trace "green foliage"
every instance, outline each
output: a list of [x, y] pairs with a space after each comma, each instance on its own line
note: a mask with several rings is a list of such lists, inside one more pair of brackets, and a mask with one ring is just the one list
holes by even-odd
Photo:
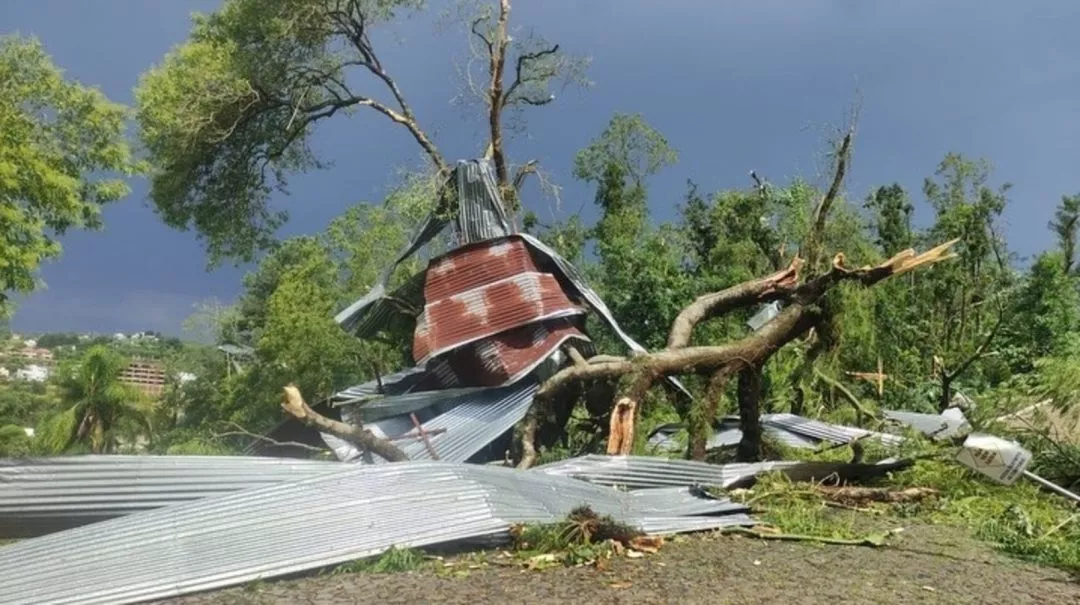
[[32, 442], [22, 426], [11, 424], [0, 426], [0, 458], [11, 458], [24, 457], [30, 455], [32, 448]]
[[77, 363], [63, 366], [56, 371], [64, 391], [63, 400], [66, 409], [44, 421], [35, 438], [46, 452], [61, 453], [78, 443], [87, 444], [93, 453], [110, 453], [116, 448], [118, 436], [133, 438], [153, 431], [148, 421], [151, 411], [139, 392], [118, 380], [128, 361], [114, 351], [102, 346], [92, 347]]
[[399, 548], [394, 546], [375, 557], [357, 560], [337, 566], [331, 572], [331, 576], [345, 573], [397, 573], [415, 571], [423, 568], [428, 562], [422, 551], [411, 548]]
[[108, 101], [100, 91], [66, 80], [36, 39], [2, 35], [0, 42], [0, 127], [0, 297], [12, 293], [30, 293], [40, 285], [34, 275], [42, 262], [59, 256], [62, 248], [56, 238], [70, 229], [101, 227], [101, 206], [125, 197], [130, 189], [122, 177], [137, 173], [125, 135], [126, 108]]
[[601, 182], [612, 165], [618, 166], [638, 186], [649, 176], [666, 166], [674, 164], [677, 160], [677, 154], [661, 134], [645, 122], [641, 115], [615, 114], [602, 134], [575, 156], [574, 177], [587, 182]]

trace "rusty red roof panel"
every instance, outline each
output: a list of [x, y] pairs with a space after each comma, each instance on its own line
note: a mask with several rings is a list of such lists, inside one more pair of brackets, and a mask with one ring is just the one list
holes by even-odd
[[520, 238], [512, 237], [460, 247], [430, 262], [424, 294], [426, 301], [440, 300], [465, 291], [521, 274], [539, 271], [525, 243]]
[[558, 280], [552, 274], [538, 271], [523, 241], [517, 238], [501, 238], [454, 251], [432, 262], [426, 275], [425, 288], [426, 308], [418, 319], [414, 334], [413, 355], [418, 364], [426, 363], [431, 358], [484, 338], [540, 321], [583, 314], [585, 310], [571, 302]]
[[574, 324], [573, 319], [561, 318], [522, 326], [469, 344], [448, 353], [439, 360], [439, 365], [450, 371], [464, 384], [471, 386], [496, 386], [516, 381], [530, 372], [560, 346], [571, 339], [586, 341], [590, 340]]

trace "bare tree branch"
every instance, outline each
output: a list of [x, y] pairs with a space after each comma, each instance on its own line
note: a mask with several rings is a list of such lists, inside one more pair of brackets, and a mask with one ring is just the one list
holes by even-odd
[[493, 43], [490, 47], [490, 59], [489, 64], [491, 80], [489, 92], [489, 121], [492, 156], [498, 182], [504, 190], [509, 186], [508, 174], [503, 146], [501, 116], [504, 105], [503, 73], [507, 49], [509, 42], [507, 29], [510, 9], [510, 0], [500, 0], [498, 16]]
[[239, 436], [247, 437], [276, 446], [285, 447], [295, 447], [318, 453], [324, 453], [328, 451], [326, 448], [322, 448], [299, 442], [293, 441], [282, 442], [263, 435], [256, 434], [246, 430], [236, 423], [231, 422], [227, 423], [235, 430], [217, 433], [212, 433], [211, 437], [217, 439], [226, 437]]
[[810, 271], [813, 272], [819, 259], [824, 238], [826, 221], [832, 206], [837, 198], [845, 176], [850, 155], [850, 149], [853, 138], [853, 128], [849, 128], [848, 132], [843, 137], [836, 153], [836, 163], [832, 181], [828, 190], [819, 203], [814, 212], [811, 229], [808, 235], [804, 254]]
[[297, 387], [291, 383], [285, 386], [281, 401], [281, 407], [289, 414], [306, 425], [316, 429], [333, 435], [349, 442], [361, 449], [375, 454], [391, 462], [407, 461], [409, 459], [400, 448], [388, 441], [377, 437], [365, 428], [330, 419], [312, 410], [304, 400]]

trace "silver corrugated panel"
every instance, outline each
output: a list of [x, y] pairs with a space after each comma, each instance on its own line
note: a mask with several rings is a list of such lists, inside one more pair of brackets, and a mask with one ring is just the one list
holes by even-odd
[[42, 459], [0, 460], [0, 538], [22, 538], [41, 535], [138, 512], [339, 470], [343, 467], [340, 462], [244, 457], [188, 456], [69, 456]]
[[[484, 160], [459, 161], [453, 177], [456, 181], [458, 203], [455, 234], [458, 245], [513, 233], [497, 192], [490, 163]], [[391, 276], [398, 265], [424, 247], [451, 223], [447, 209], [443, 208], [429, 216], [414, 233], [410, 241], [392, 264], [384, 270], [375, 286], [362, 298], [343, 310], [335, 317], [335, 321], [361, 338], [370, 336], [383, 327], [397, 310], [385, 293]]]
[[667, 516], [682, 516], [724, 514], [745, 511], [745, 506], [726, 499], [716, 498], [695, 487], [686, 486], [684, 487], [668, 487], [641, 489], [625, 492], [633, 500], [635, 510], [645, 513]]
[[[535, 380], [527, 379], [519, 383], [505, 387], [489, 388], [460, 396], [456, 402], [452, 396], [438, 405], [453, 408], [428, 420], [420, 419], [425, 432], [440, 431], [428, 437], [428, 442], [440, 461], [464, 462], [510, 429], [525, 416], [538, 388]], [[416, 433], [410, 417], [390, 417], [373, 423], [368, 427], [378, 435], [389, 436]], [[411, 460], [431, 460], [432, 456], [425, 441], [417, 436], [396, 443]], [[353, 446], [331, 436], [328, 442], [340, 459], [348, 461], [359, 460], [361, 453]], [[381, 463], [383, 459], [375, 457], [373, 462]]]
[[516, 232], [508, 217], [498, 189], [492, 164], [485, 159], [466, 161], [459, 161], [456, 173], [459, 196], [459, 213], [455, 226], [457, 246], [506, 236]]
[[379, 380], [374, 380], [357, 385], [340, 392], [334, 396], [334, 406], [343, 405], [359, 399], [381, 395], [398, 395], [406, 393], [418, 383], [425, 378], [427, 370], [422, 366], [416, 366], [384, 376]]
[[744, 514], [701, 516], [655, 516], [635, 505], [635, 498], [610, 488], [543, 473], [474, 465], [420, 462], [377, 466], [359, 466], [282, 485], [259, 488], [125, 517], [18, 543], [0, 549], [0, 585], [5, 603], [131, 603], [214, 589], [333, 565], [383, 552], [392, 546], [412, 547], [438, 544], [505, 533], [513, 523], [555, 521], [582, 504], [656, 534], [752, 523]]
[[[768, 437], [788, 447], [800, 449], [815, 449], [820, 441], [777, 427], [764, 425], [763, 433]], [[717, 432], [711, 436], [707, 443], [707, 449], [737, 446], [742, 441], [742, 431], [738, 428], [729, 428]]]
[[971, 426], [961, 410], [957, 408], [950, 408], [941, 414], [937, 415], [903, 411], [886, 410], [882, 413], [886, 418], [912, 427], [926, 435], [938, 440], [943, 440], [967, 433], [971, 430]]
[[791, 414], [767, 414], [762, 416], [763, 424], [778, 427], [797, 434], [820, 440], [836, 443], [848, 443], [856, 439], [867, 437], [872, 437], [886, 444], [898, 444], [903, 441], [902, 437], [857, 428], [831, 424]]
[[717, 465], [694, 461], [635, 456], [613, 456], [590, 455], [566, 460], [536, 467], [537, 472], [568, 476], [599, 484], [635, 488], [682, 486], [715, 486], [724, 487], [761, 473], [798, 466], [801, 462], [781, 461]]

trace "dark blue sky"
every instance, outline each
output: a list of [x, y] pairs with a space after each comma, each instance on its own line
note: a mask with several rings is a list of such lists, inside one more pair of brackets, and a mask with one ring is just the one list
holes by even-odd
[[[1023, 3], [983, 1], [753, 0], [718, 2], [710, 0], [518, 0], [512, 20], [518, 27], [533, 28], [568, 51], [593, 56], [590, 91], [563, 93], [556, 103], [529, 113], [530, 132], [510, 144], [515, 160], [538, 158], [564, 187], [562, 212], [576, 210], [592, 193], [568, 177], [573, 154], [601, 130], [613, 112], [640, 112], [677, 147], [681, 161], [651, 181], [654, 216], [670, 219], [690, 177], [707, 190], [746, 186], [750, 168], [778, 182], [797, 175], [818, 180], [827, 125], [842, 123], [859, 89], [862, 108], [854, 163], [847, 189], [850, 197], [862, 198], [874, 186], [899, 180], [918, 198], [922, 180], [949, 150], [988, 159], [995, 165], [994, 183], [1013, 182], [1006, 223], [1012, 249], [1026, 257], [1050, 245], [1047, 223], [1061, 195], [1080, 190], [1076, 169], [1080, 139], [1080, 39], [1075, 34], [1080, 4], [1072, 0]], [[20, 330], [164, 331], [175, 334], [197, 300], [213, 297], [231, 301], [239, 291], [242, 270], [229, 267], [206, 273], [204, 251], [193, 235], [164, 227], [147, 204], [145, 183], [134, 182], [132, 196], [105, 211], [106, 230], [65, 236], [63, 257], [41, 271], [48, 287], [22, 301], [13, 324]], [[129, 104], [139, 75], [187, 36], [190, 12], [212, 10], [216, 1], [85, 0], [4, 0], [0, 5], [0, 29], [38, 36], [67, 75], [101, 88], [111, 99]], [[337, 164], [330, 170], [292, 179], [292, 195], [280, 202], [293, 213], [285, 234], [315, 232], [351, 203], [380, 200], [396, 169], [416, 164], [420, 157], [412, 139], [374, 114], [362, 112], [318, 131], [315, 149]], [[418, 116], [448, 158], [480, 154], [484, 126], [448, 102], [456, 92], [454, 61], [464, 58], [465, 38], [459, 31], [437, 33], [430, 18], [419, 17], [391, 26], [401, 43], [383, 37], [382, 58], [410, 99]], [[551, 202], [537, 197], [526, 202], [547, 217], [554, 209]]]

